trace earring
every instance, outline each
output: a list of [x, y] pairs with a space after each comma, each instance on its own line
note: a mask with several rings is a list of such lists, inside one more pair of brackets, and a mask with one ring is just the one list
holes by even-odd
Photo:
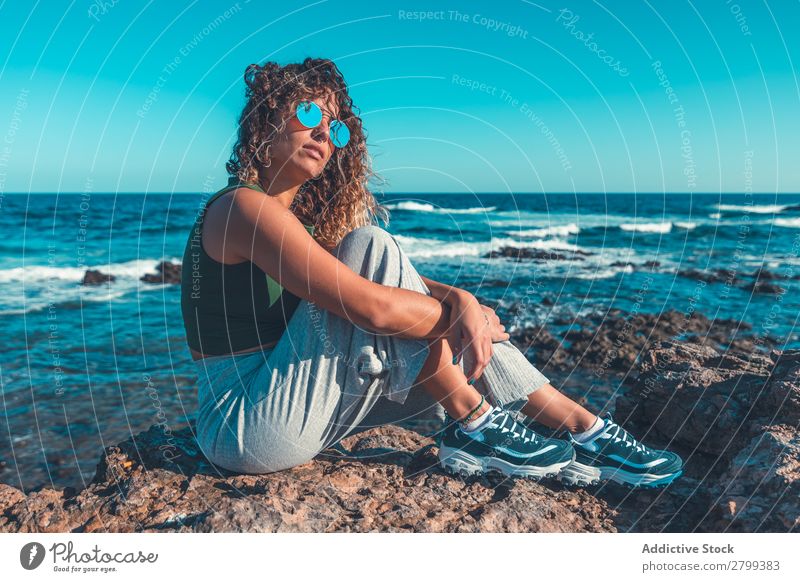
[[269, 157], [269, 150], [271, 146], [271, 144], [269, 144], [266, 149], [266, 157], [269, 163], [265, 163], [264, 162], [263, 167], [267, 168], [270, 167], [272, 162], [271, 157]]

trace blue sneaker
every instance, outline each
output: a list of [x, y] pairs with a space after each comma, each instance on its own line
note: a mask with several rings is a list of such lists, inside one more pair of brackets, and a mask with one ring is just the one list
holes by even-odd
[[559, 479], [567, 484], [578, 485], [596, 484], [601, 480], [611, 479], [615, 482], [635, 487], [641, 486], [654, 487], [666, 485], [670, 483], [682, 474], [682, 459], [673, 452], [652, 449], [637, 441], [624, 428], [613, 422], [610, 414], [606, 416], [604, 429], [597, 437], [588, 443], [582, 444], [569, 437], [576, 451], [576, 460], [563, 469], [559, 475]]
[[574, 447], [566, 440], [543, 437], [513, 419], [509, 413], [496, 407], [490, 413], [490, 419], [478, 430], [467, 432], [461, 429], [460, 423], [447, 416], [444, 429], [438, 434], [437, 443], [439, 450], [438, 457], [441, 465], [448, 473], [470, 476], [495, 471], [507, 476], [518, 476], [536, 479], [554, 476], [564, 467], [570, 464], [575, 458]]

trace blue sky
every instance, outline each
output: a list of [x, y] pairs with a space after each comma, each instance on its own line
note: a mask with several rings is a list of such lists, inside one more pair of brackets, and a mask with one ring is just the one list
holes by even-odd
[[441, 2], [283, 1], [136, 2], [128, 0], [90, 2], [4, 2], [0, 7], [0, 94], [4, 103], [0, 128], [0, 192], [92, 191], [97, 192], [200, 192], [206, 183], [222, 184], [243, 97], [242, 73], [249, 63], [273, 60], [283, 64], [311, 56], [332, 58], [341, 69], [363, 117], [375, 170], [388, 180], [387, 192], [539, 192], [543, 191], [642, 192], [800, 192], [800, 84], [794, 72], [800, 56], [793, 25], [800, 21], [800, 3], [711, 0], [707, 2]]

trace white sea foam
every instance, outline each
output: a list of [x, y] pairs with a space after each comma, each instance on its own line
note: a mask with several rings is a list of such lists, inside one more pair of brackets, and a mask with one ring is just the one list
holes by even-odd
[[723, 204], [717, 204], [717, 208], [721, 211], [730, 212], [746, 212], [762, 214], [766, 214], [779, 213], [789, 206], [788, 204], [778, 205], [745, 205]]
[[567, 236], [577, 234], [580, 232], [580, 228], [574, 222], [566, 225], [559, 225], [534, 229], [515, 231], [507, 231], [507, 234], [514, 236], [531, 237], [538, 237], [542, 238], [550, 236]]
[[520, 246], [548, 250], [570, 250], [568, 251], [587, 250], [575, 244], [569, 243], [567, 241], [556, 239], [549, 239], [547, 240], [523, 241], [514, 241], [513, 246]]
[[669, 233], [672, 229], [672, 222], [661, 222], [657, 223], [628, 223], [620, 225], [620, 229], [627, 231], [633, 231], [647, 233]]
[[582, 250], [579, 246], [560, 239], [554, 239], [526, 241], [507, 237], [492, 237], [490, 241], [483, 241], [473, 242], [460, 240], [446, 241], [440, 239], [422, 238], [403, 235], [394, 235], [404, 252], [411, 258], [452, 257], [480, 257], [493, 250], [498, 250], [505, 245], [520, 248], [532, 248], [548, 250], [564, 250], [569, 251]]
[[411, 258], [452, 257], [479, 256], [490, 251], [492, 245], [488, 242], [477, 242], [461, 241], [455, 240], [451, 242], [438, 239], [434, 239], [422, 238], [397, 234], [394, 236], [407, 256]]
[[776, 218], [773, 222], [774, 225], [782, 227], [791, 228], [800, 228], [800, 217], [793, 218]]
[[629, 265], [622, 267], [612, 267], [596, 269], [586, 269], [572, 273], [570, 278], [593, 280], [609, 278], [615, 276], [620, 273], [630, 273], [634, 272], [634, 268]]
[[[137, 259], [126, 262], [80, 267], [66, 267], [46, 265], [30, 265], [12, 268], [0, 271], [0, 315], [17, 315], [34, 313], [65, 302], [77, 301], [90, 302], [107, 302], [122, 298], [137, 290], [149, 291], [155, 289], [162, 289], [162, 285], [143, 284], [139, 279], [142, 275], [156, 272], [156, 267], [161, 259]], [[114, 275], [117, 279], [108, 285], [86, 286], [79, 285], [87, 269], [98, 270], [103, 273]], [[175, 263], [180, 263], [180, 258], [171, 257], [163, 259]]]
[[697, 227], [697, 223], [696, 222], [692, 222], [686, 221], [687, 222], [680, 221], [676, 221], [672, 223], [675, 227], [684, 229], [689, 230], [691, 230]]
[[[137, 259], [125, 262], [106, 264], [83, 267], [66, 267], [46, 265], [30, 265], [0, 270], [0, 283], [11, 282], [23, 282], [27, 285], [48, 281], [78, 282], [82, 280], [87, 269], [98, 270], [106, 274], [110, 274], [120, 278], [138, 278], [147, 273], [155, 272], [159, 259]], [[180, 263], [182, 259], [173, 257], [164, 260]]]
[[462, 208], [457, 208], [437, 207], [429, 203], [421, 203], [413, 201], [404, 201], [396, 203], [384, 205], [388, 209], [393, 209], [433, 213], [452, 214], [471, 214], [492, 212], [496, 210], [497, 206]]
[[386, 208], [391, 209], [397, 209], [415, 211], [424, 211], [426, 212], [435, 211], [435, 207], [431, 204], [427, 203], [422, 203], [411, 201], [402, 201], [402, 202], [391, 204], [385, 204]]

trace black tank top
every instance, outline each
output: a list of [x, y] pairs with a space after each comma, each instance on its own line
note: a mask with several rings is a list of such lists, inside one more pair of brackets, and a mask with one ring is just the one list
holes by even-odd
[[[228, 186], [215, 194], [203, 205], [188, 237], [183, 257], [181, 283], [181, 307], [187, 341], [191, 348], [207, 356], [228, 354], [260, 346], [272, 346], [280, 339], [300, 301], [299, 297], [286, 290], [251, 261], [230, 265], [219, 263], [206, 253], [201, 242], [203, 220], [208, 206], [223, 194], [242, 186], [264, 192], [258, 185], [241, 183], [235, 178], [230, 178]], [[303, 225], [313, 236], [314, 226]]]

